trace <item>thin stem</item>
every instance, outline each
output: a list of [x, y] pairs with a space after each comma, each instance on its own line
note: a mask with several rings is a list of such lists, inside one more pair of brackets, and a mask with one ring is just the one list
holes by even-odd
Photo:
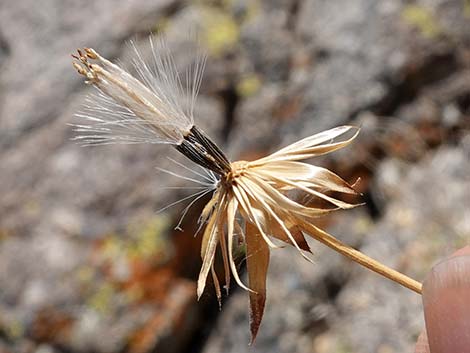
[[302, 222], [302, 225], [306, 233], [315, 239], [352, 260], [377, 273], [401, 285], [414, 291], [419, 294], [422, 294], [422, 284], [403, 274], [386, 266], [344, 243], [322, 230], [306, 222]]

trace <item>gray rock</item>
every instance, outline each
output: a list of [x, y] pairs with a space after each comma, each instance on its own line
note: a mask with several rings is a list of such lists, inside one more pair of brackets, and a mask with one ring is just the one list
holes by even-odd
[[70, 75], [70, 54], [79, 46], [98, 46], [107, 57], [116, 56], [122, 41], [136, 31], [148, 29], [156, 15], [161, 14], [175, 2], [171, 0], [152, 1], [144, 0], [137, 0], [129, 2], [104, 1], [86, 6], [76, 1], [50, 1], [39, 5], [34, 1], [23, 1], [14, 5], [5, 3], [0, 4], [0, 31], [8, 51], [8, 62], [4, 65], [1, 81], [4, 88], [2, 92], [2, 104], [0, 112], [1, 141], [3, 145], [12, 145], [13, 141], [24, 136], [29, 136], [32, 130], [39, 129], [59, 117], [71, 95], [79, 85], [80, 79]]
[[[134, 349], [176, 352], [184, 350], [194, 331], [202, 328], [193, 286], [177, 277], [197, 272], [199, 250], [194, 243], [172, 244], [168, 227], [177, 223], [183, 204], [167, 211], [171, 221], [156, 217], [154, 211], [188, 195], [186, 190], [160, 188], [164, 186], [188, 187], [186, 181], [154, 170], [155, 165], [190, 176], [190, 172], [165, 158], [169, 155], [185, 163], [182, 156], [164, 146], [121, 146], [84, 149], [70, 142], [70, 123], [88, 91], [71, 67], [69, 54], [77, 47], [91, 46], [113, 59], [129, 61], [129, 49], [122, 42], [134, 37], [138, 45], [145, 45], [147, 31], [162, 28], [183, 66], [194, 49], [187, 36], [192, 29], [201, 30], [201, 43], [211, 52], [196, 115], [198, 124], [234, 157], [250, 158], [337, 124], [354, 123], [363, 126], [361, 135], [352, 147], [318, 161], [353, 179], [360, 175], [372, 199], [379, 200], [379, 218], [371, 219], [364, 208], [336, 217], [330, 232], [392, 266], [421, 279], [434, 261], [468, 240], [468, 154], [468, 92], [468, 22], [460, 2], [423, 0], [413, 3], [365, 0], [331, 1], [222, 2], [221, 6], [165, 0], [102, 1], [95, 3], [71, 1], [23, 1], [0, 3], [0, 243], [0, 350], [23, 352], [66, 350], [103, 352], [130, 349], [125, 342], [143, 327], [145, 340]], [[422, 325], [420, 306], [417, 296], [349, 263], [321, 245], [313, 244], [315, 266], [305, 261], [292, 249], [273, 252], [266, 315], [253, 351], [287, 352], [374, 351], [409, 352]], [[161, 274], [157, 279], [169, 277], [161, 304], [135, 304], [109, 281], [108, 274], [121, 283], [131, 278], [130, 261], [120, 252], [107, 267], [108, 256], [96, 250], [103, 241], [134, 241], [131, 224], [145, 224], [156, 218], [166, 225], [156, 232], [166, 251], [151, 262], [151, 271], [169, 263], [175, 254], [182, 257], [172, 263], [180, 272]], [[247, 295], [237, 290], [222, 311], [203, 351], [248, 352]], [[191, 268], [178, 268], [178, 260]], [[55, 336], [45, 328], [57, 328]]]

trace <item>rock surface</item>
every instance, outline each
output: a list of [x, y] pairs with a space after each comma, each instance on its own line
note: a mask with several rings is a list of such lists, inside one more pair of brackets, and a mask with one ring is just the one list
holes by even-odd
[[322, 221], [331, 233], [400, 271], [422, 280], [434, 262], [469, 242], [470, 138], [470, 8], [466, 2], [421, 0], [414, 2], [359, 0], [321, 0], [200, 2], [183, 3], [177, 0], [87, 1], [1, 1], [0, 7], [0, 351], [11, 352], [221, 352], [410, 352], [423, 325], [420, 297], [344, 260], [321, 245], [312, 242], [314, 265], [304, 261], [292, 248], [273, 252], [270, 271], [266, 314], [255, 346], [248, 348], [247, 294], [236, 289], [217, 315], [213, 295], [209, 290], [198, 304], [195, 299], [195, 279], [200, 265], [198, 240], [192, 237], [202, 201], [187, 214], [183, 232], [173, 230], [184, 203], [157, 215], [155, 211], [189, 194], [186, 190], [160, 188], [164, 186], [189, 186], [185, 181], [154, 170], [155, 165], [189, 176], [188, 171], [165, 158], [169, 154], [178, 161], [185, 161], [168, 148], [142, 145], [82, 148], [71, 142], [70, 124], [89, 90], [71, 68], [69, 54], [78, 47], [91, 46], [110, 58], [128, 62], [130, 53], [124, 42], [129, 38], [144, 46], [149, 32], [163, 31], [179, 57], [185, 58], [190, 50], [187, 33], [196, 30], [209, 59], [196, 114], [198, 123], [226, 149], [231, 158], [252, 158], [313, 133], [340, 124], [361, 124], [362, 132], [355, 145], [332, 156], [317, 160], [352, 181], [360, 177], [366, 206]]

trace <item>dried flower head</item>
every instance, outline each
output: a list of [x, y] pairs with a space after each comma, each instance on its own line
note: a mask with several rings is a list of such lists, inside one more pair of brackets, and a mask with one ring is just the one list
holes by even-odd
[[[161, 40], [157, 46], [150, 40], [153, 57], [153, 65], [147, 65], [135, 47], [136, 58], [133, 65], [140, 79], [135, 78], [119, 67], [105, 59], [92, 49], [79, 50], [74, 65], [78, 72], [86, 77], [86, 82], [96, 87], [99, 92], [87, 101], [86, 111], [77, 115], [87, 120], [87, 124], [74, 125], [79, 134], [76, 139], [83, 141], [87, 144], [128, 143], [169, 143], [188, 158], [210, 171], [217, 177], [212, 197], [203, 210], [199, 221], [205, 226], [201, 250], [202, 264], [197, 285], [197, 296], [202, 296], [210, 271], [219, 303], [222, 295], [219, 281], [214, 266], [216, 251], [220, 249], [225, 270], [224, 287], [228, 291], [232, 275], [239, 286], [250, 292], [250, 328], [253, 342], [258, 331], [264, 311], [266, 295], [266, 279], [269, 263], [270, 249], [280, 247], [275, 240], [294, 246], [308, 260], [306, 253], [311, 252], [305, 237], [310, 236], [359, 263], [417, 292], [421, 291], [420, 284], [351, 248], [312, 224], [313, 218], [341, 209], [347, 209], [357, 206], [333, 197], [332, 193], [357, 194], [353, 186], [329, 170], [301, 161], [341, 149], [350, 144], [360, 131], [354, 126], [340, 126], [300, 140], [266, 157], [253, 161], [241, 161], [231, 162], [210, 138], [194, 125], [193, 110], [202, 75], [205, 60], [202, 55], [190, 71], [186, 73], [186, 90], [183, 85], [171, 55]], [[240, 278], [234, 258], [234, 240], [240, 238], [246, 245], [248, 283], [244, 284]], [[312, 206], [311, 199], [322, 200], [321, 206]]]

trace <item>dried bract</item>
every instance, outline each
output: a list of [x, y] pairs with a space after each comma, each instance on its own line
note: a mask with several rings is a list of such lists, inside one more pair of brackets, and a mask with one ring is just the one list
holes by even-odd
[[[347, 209], [357, 206], [329, 196], [331, 192], [357, 194], [353, 187], [331, 171], [298, 161], [329, 153], [346, 146], [357, 136], [359, 130], [351, 126], [341, 126], [304, 139], [286, 147], [266, 157], [253, 161], [239, 161], [231, 163], [231, 171], [223, 175], [211, 201], [207, 205], [202, 214], [202, 221], [207, 224], [203, 236], [201, 253], [203, 264], [199, 275], [197, 293], [199, 298], [204, 290], [209, 271], [211, 271], [217, 295], [220, 301], [221, 292], [218, 278], [214, 269], [214, 259], [218, 246], [222, 254], [225, 270], [225, 289], [230, 287], [230, 271], [238, 285], [250, 292], [250, 325], [253, 341], [256, 336], [263, 314], [266, 296], [266, 279], [269, 261], [270, 248], [280, 248], [274, 242], [273, 238], [294, 246], [306, 259], [310, 260], [305, 253], [311, 251], [303, 235], [311, 233], [311, 229], [306, 229], [305, 224], [310, 224], [314, 218], [339, 209]], [[239, 277], [233, 255], [233, 247], [235, 232], [241, 233], [246, 245], [246, 254], [248, 274], [248, 283], [244, 284]], [[301, 193], [325, 201], [329, 206], [318, 208], [307, 206], [288, 196], [294, 192]]]

